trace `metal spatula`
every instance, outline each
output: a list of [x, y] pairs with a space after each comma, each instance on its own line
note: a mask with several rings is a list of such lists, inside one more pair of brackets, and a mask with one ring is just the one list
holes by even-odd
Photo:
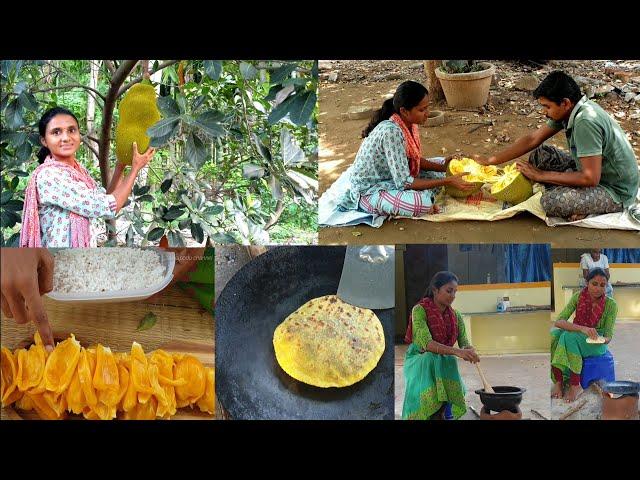
[[386, 309], [395, 307], [395, 246], [347, 246], [342, 273], [337, 293], [338, 298], [352, 305], [372, 309]]

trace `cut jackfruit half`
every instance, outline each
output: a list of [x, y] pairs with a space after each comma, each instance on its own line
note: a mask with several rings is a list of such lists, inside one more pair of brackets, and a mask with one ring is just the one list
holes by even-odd
[[502, 171], [502, 173], [491, 186], [491, 194], [498, 199], [516, 205], [530, 198], [533, 194], [533, 189], [532, 182], [516, 169], [515, 163], [505, 167]]
[[116, 155], [119, 162], [131, 166], [133, 155], [133, 142], [137, 143], [138, 152], [143, 153], [149, 148], [150, 138], [146, 133], [147, 129], [159, 121], [161, 116], [156, 104], [156, 95], [154, 87], [150, 84], [138, 83], [130, 88], [120, 103], [119, 108], [119, 120], [116, 130]]

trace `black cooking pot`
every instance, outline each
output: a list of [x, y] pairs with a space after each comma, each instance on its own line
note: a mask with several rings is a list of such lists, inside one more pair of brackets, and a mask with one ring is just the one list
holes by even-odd
[[514, 413], [518, 412], [518, 406], [521, 402], [523, 393], [527, 390], [525, 388], [506, 386], [494, 386], [493, 389], [496, 393], [488, 393], [483, 389], [475, 390], [475, 393], [479, 395], [482, 403], [486, 410], [489, 411], [499, 412], [504, 410], [508, 410]]
[[638, 394], [640, 391], [640, 383], [631, 381], [614, 381], [612, 382], [605, 382], [602, 388], [605, 393], [610, 393], [616, 395], [629, 395]]

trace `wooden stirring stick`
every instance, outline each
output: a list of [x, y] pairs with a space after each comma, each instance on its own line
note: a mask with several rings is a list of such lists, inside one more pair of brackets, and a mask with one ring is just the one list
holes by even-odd
[[488, 382], [480, 367], [479, 363], [475, 363], [475, 365], [482, 380], [484, 388], [485, 393], [496, 393]]

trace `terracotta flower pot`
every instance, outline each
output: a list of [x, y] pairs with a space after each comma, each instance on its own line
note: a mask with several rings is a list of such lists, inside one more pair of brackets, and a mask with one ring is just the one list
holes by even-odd
[[473, 108], [483, 106], [487, 101], [492, 78], [495, 72], [495, 66], [489, 63], [484, 62], [480, 64], [486, 69], [477, 72], [448, 74], [440, 66], [434, 71], [441, 84], [446, 98], [447, 104], [453, 108]]

